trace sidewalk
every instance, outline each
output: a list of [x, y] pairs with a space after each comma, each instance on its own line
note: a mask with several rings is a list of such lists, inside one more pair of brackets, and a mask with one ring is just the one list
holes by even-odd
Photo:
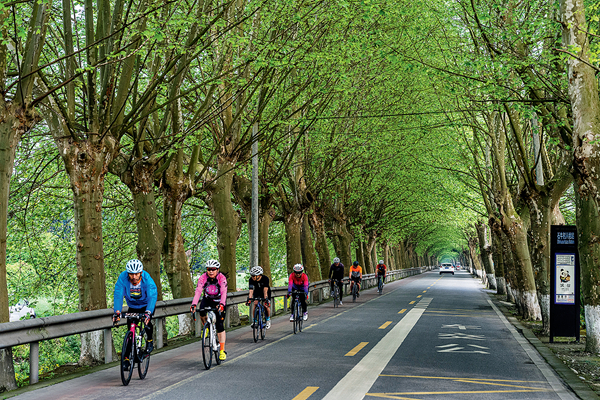
[[539, 340], [531, 330], [521, 324], [504, 302], [499, 300], [495, 294], [495, 291], [484, 289], [494, 304], [503, 314], [506, 318], [525, 339], [532, 345], [564, 382], [580, 399], [589, 400], [600, 399], [600, 397], [566, 365], [554, 354], [552, 350]]

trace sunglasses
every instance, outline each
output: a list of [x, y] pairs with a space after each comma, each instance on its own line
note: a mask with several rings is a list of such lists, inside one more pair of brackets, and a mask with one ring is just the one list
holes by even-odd
[[302, 274], [302, 272], [300, 272], [294, 271], [294, 273], [300, 275], [298, 274]]
[[219, 269], [217, 268], [208, 268], [205, 270], [210, 271], [216, 271]]

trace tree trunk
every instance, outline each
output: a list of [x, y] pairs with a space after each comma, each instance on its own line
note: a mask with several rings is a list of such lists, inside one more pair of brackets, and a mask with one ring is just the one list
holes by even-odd
[[[85, 311], [103, 309], [107, 308], [104, 263], [102, 225], [102, 206], [104, 187], [104, 180], [110, 163], [115, 155], [116, 141], [108, 135], [102, 142], [95, 142], [91, 140], [77, 141], [70, 139], [55, 139], [70, 179], [71, 187], [74, 197], [74, 209], [77, 275], [79, 290], [79, 311]], [[96, 332], [81, 334], [81, 353], [79, 362], [83, 365], [90, 365], [103, 362], [104, 358], [103, 337]]]
[[323, 279], [329, 275], [329, 270], [331, 263], [327, 238], [325, 231], [325, 226], [323, 220], [324, 216], [317, 210], [309, 215], [309, 222], [315, 238], [315, 248], [318, 255], [321, 272], [321, 276]]
[[552, 219], [552, 208], [550, 204], [551, 198], [545, 192], [541, 192], [531, 199], [530, 216], [531, 225], [529, 231], [529, 248], [531, 255], [534, 273], [538, 299], [540, 306], [543, 325], [543, 333], [549, 336], [550, 328], [550, 272], [551, 268], [550, 241], [550, 227]]
[[376, 233], [372, 231], [368, 236], [368, 240], [366, 246], [365, 262], [364, 266], [366, 273], [373, 273], [374, 268], [373, 265], [373, 256], [377, 237]]
[[269, 245], [269, 231], [270, 225], [274, 217], [274, 210], [271, 208], [268, 210], [259, 214], [259, 238], [258, 261], [260, 266], [262, 266], [264, 274], [271, 279], [272, 275], [270, 264]]
[[298, 210], [293, 210], [292, 212], [285, 215], [284, 220], [286, 234], [287, 270], [288, 274], [292, 274], [294, 265], [302, 262], [301, 239], [302, 213]]
[[497, 294], [502, 295], [506, 295], [506, 284], [504, 268], [504, 264], [502, 250], [502, 246], [501, 241], [498, 234], [495, 229], [492, 229], [492, 244], [493, 258], [495, 267], [495, 271], [497, 286]]
[[302, 221], [301, 236], [301, 250], [303, 263], [310, 282], [316, 282], [321, 280], [321, 271], [315, 250], [310, 227], [308, 214], [304, 214]]
[[174, 166], [170, 166], [164, 176], [164, 180], [162, 188], [163, 192], [163, 226], [165, 237], [163, 244], [163, 258], [164, 268], [167, 275], [172, 294], [174, 299], [190, 297], [194, 295], [195, 286], [192, 281], [190, 270], [185, 252], [184, 242], [181, 230], [182, 209], [184, 202], [190, 197], [190, 185], [188, 180], [178, 175], [174, 170]]
[[232, 185], [235, 163], [222, 160], [220, 160], [217, 172], [217, 179], [211, 186], [208, 201], [217, 229], [217, 245], [221, 266], [221, 270], [227, 277], [228, 287], [228, 291], [237, 291], [236, 274], [236, 246], [241, 230], [241, 219], [239, 213], [233, 208], [232, 197]]
[[496, 283], [494, 267], [492, 257], [492, 250], [490, 245], [488, 244], [487, 239], [486, 226], [483, 222], [479, 221], [476, 226], [477, 226], [477, 230], [479, 245], [481, 256], [487, 279], [489, 289], [496, 290], [497, 286]]
[[359, 261], [360, 265], [365, 265], [364, 248], [364, 242], [360, 241], [359, 240], [356, 244], [356, 250], [355, 252], [356, 256], [356, 260]]
[[[24, 109], [14, 110], [12, 105], [8, 105], [3, 102], [0, 106], [1, 113], [0, 132], [0, 323], [9, 322], [9, 302], [7, 284], [6, 259], [7, 247], [7, 225], [8, 203], [10, 188], [10, 180], [12, 175], [17, 146], [24, 131], [29, 129], [35, 122], [34, 114]], [[12, 358], [12, 348], [0, 350], [0, 391], [17, 389]], [[16, 114], [23, 118], [15, 118], [15, 114]]]
[[345, 276], [349, 276], [349, 270], [352, 263], [351, 246], [353, 238], [352, 234], [348, 231], [345, 216], [338, 214], [334, 216], [333, 224], [334, 246], [337, 254], [345, 268]]

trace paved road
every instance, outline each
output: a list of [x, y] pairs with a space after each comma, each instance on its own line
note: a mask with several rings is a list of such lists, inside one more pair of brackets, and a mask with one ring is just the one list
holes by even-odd
[[383, 295], [378, 295], [375, 289], [365, 290], [355, 304], [347, 296], [341, 308], [334, 309], [331, 303], [309, 309], [309, 318], [302, 333], [294, 335], [287, 317], [276, 317], [265, 341], [255, 344], [248, 326], [228, 333], [228, 361], [206, 372], [203, 366], [198, 342], [152, 356], [147, 379], [140, 381], [135, 375], [128, 387], [121, 386], [118, 368], [112, 368], [21, 395], [17, 399], [126, 399], [251, 399], [296, 400], [309, 399], [344, 400], [385, 398], [392, 399], [576, 399], [575, 395], [564, 386], [535, 350], [506, 320], [489, 299], [478, 281], [465, 272], [441, 276], [434, 271], [385, 285]]

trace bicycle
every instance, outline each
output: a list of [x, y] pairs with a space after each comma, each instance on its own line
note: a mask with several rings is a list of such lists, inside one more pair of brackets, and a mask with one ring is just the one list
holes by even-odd
[[334, 308], [339, 307], [341, 298], [338, 283], [341, 281], [336, 279], [336, 280], [333, 281], [333, 288], [332, 295], [334, 306]]
[[[220, 360], [219, 355], [220, 349], [220, 345], [216, 329], [216, 313], [215, 315], [216, 308], [208, 307], [201, 310], [203, 311], [207, 311], [206, 322], [202, 328], [201, 340], [203, 361], [204, 365], [207, 370], [211, 368], [213, 352], [217, 365], [220, 365]], [[196, 320], [195, 313], [194, 314], [194, 320]]]
[[294, 317], [293, 320], [293, 328], [294, 334], [302, 331], [303, 317], [302, 309], [301, 308], [300, 295], [305, 296], [305, 293], [302, 291], [298, 291], [294, 290], [292, 291], [293, 301], [292, 312]]
[[264, 303], [265, 299], [261, 298], [252, 298], [248, 300], [252, 301], [250, 302], [258, 301], [258, 302], [254, 309], [253, 316], [254, 317], [252, 326], [253, 330], [253, 334], [254, 342], [257, 342], [259, 337], [264, 340], [266, 333], [266, 312], [264, 307]]
[[379, 275], [378, 278], [378, 292], [381, 296], [383, 290], [384, 282], [383, 282], [385, 277], [383, 275]]
[[[136, 364], [137, 364], [139, 377], [142, 381], [146, 377], [150, 360], [150, 354], [145, 351], [147, 340], [144, 320], [146, 315], [142, 313], [126, 313], [122, 316], [128, 318], [129, 322], [129, 330], [125, 336], [122, 347], [120, 369], [121, 379], [124, 386], [128, 385], [130, 381]], [[118, 322], [114, 322], [113, 326], [117, 326]]]

